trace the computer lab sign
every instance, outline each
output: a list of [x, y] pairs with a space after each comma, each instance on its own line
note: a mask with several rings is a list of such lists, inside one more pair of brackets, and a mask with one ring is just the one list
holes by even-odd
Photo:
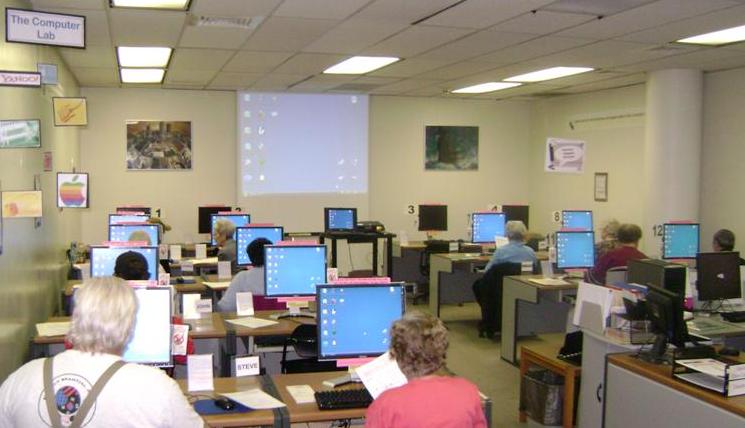
[[85, 16], [72, 15], [42, 12], [20, 9], [6, 8], [6, 42], [13, 42], [80, 48], [85, 48]]

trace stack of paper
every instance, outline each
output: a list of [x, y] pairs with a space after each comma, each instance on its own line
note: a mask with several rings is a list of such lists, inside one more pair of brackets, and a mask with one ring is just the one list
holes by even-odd
[[235, 325], [251, 328], [259, 328], [274, 325], [279, 323], [276, 321], [269, 320], [253, 317], [247, 317], [243, 318], [239, 318], [226, 320], [228, 322]]
[[37, 331], [39, 336], [57, 336], [66, 335], [70, 329], [71, 322], [47, 322], [45, 323], [40, 323], [36, 324]]

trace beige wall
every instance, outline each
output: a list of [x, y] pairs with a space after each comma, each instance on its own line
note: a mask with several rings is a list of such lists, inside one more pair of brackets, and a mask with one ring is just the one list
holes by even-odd
[[[68, 269], [64, 251], [71, 241], [80, 238], [80, 211], [69, 209], [61, 211], [56, 208], [56, 171], [69, 170], [70, 161], [76, 162], [79, 157], [78, 128], [54, 128], [51, 101], [52, 96], [75, 96], [78, 92], [77, 84], [60, 59], [55, 49], [24, 44], [5, 43], [3, 37], [0, 41], [0, 70], [35, 71], [37, 62], [58, 64], [59, 85], [40, 88], [20, 88], [0, 87], [0, 119], [41, 119], [42, 148], [28, 149], [0, 149], [0, 181], [2, 190], [33, 190], [35, 175], [40, 175], [43, 194], [43, 216], [40, 228], [35, 228], [33, 219], [4, 219], [3, 224], [3, 252], [0, 256], [0, 356], [0, 381], [21, 364], [28, 349], [28, 340], [35, 332], [34, 323], [44, 321], [58, 305], [60, 293]], [[44, 172], [42, 157], [45, 150], [53, 153], [53, 172]], [[1, 0], [1, 7], [29, 7], [25, 2]], [[4, 18], [0, 24], [0, 35], [5, 33]]]

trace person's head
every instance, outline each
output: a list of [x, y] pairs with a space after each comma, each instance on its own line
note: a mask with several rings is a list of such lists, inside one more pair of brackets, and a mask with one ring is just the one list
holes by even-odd
[[394, 322], [391, 331], [390, 355], [395, 359], [403, 374], [409, 379], [413, 379], [434, 373], [445, 364], [447, 349], [449, 344], [446, 328], [439, 319], [429, 314], [415, 311], [406, 313], [404, 317]]
[[642, 232], [640, 227], [634, 224], [623, 224], [618, 227], [617, 238], [619, 243], [623, 245], [630, 246], [634, 246], [638, 245], [638, 243], [642, 236]]
[[620, 223], [614, 219], [609, 219], [601, 229], [601, 237], [603, 241], [617, 240], [618, 232], [619, 227], [620, 229]]
[[233, 237], [235, 230], [235, 225], [231, 222], [225, 219], [216, 221], [214, 232], [215, 239], [218, 245], [223, 245], [227, 241]]
[[513, 220], [507, 222], [505, 228], [505, 234], [509, 241], [517, 241], [522, 242], [524, 241], [527, 230], [523, 222], [521, 221]]
[[75, 305], [70, 330], [68, 337], [74, 349], [85, 352], [122, 355], [134, 329], [137, 307], [137, 301], [133, 290], [122, 278], [110, 277], [94, 277], [87, 280], [75, 293]]
[[257, 238], [252, 241], [247, 247], [247, 253], [252, 265], [255, 267], [259, 267], [264, 266], [265, 262], [264, 248], [266, 245], [270, 245], [273, 243], [271, 241], [265, 238]]
[[133, 251], [128, 251], [121, 254], [117, 257], [114, 272], [114, 276], [126, 280], [146, 280], [150, 279], [149, 268], [146, 258], [140, 253]]
[[129, 243], [130, 242], [143, 242], [147, 243], [148, 246], [152, 245], [152, 243], [149, 234], [143, 230], [137, 230], [133, 232], [132, 232], [128, 238]]
[[720, 229], [714, 234], [712, 246], [714, 251], [718, 252], [721, 251], [733, 251], [735, 244], [735, 236], [733, 232], [727, 229]]

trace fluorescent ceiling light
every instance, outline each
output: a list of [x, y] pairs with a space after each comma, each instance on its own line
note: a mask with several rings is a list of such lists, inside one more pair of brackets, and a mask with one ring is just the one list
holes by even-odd
[[121, 79], [122, 83], [161, 83], [164, 77], [165, 71], [164, 69], [154, 69], [132, 68], [121, 68], [120, 71]]
[[555, 67], [541, 70], [540, 70], [504, 79], [505, 81], [524, 82], [522, 83], [536, 82], [554, 79], [592, 71], [594, 70], [593, 68], [583, 67]]
[[745, 40], [745, 26], [742, 26], [726, 29], [704, 34], [682, 39], [677, 41], [679, 43], [709, 45], [722, 45], [741, 41]]
[[514, 87], [522, 85], [519, 83], [495, 82], [486, 82], [488, 83], [479, 84], [471, 86], [458, 89], [451, 91], [453, 93], [474, 94], [491, 92]]
[[183, 10], [187, 10], [189, 6], [190, 0], [110, 0], [111, 7], [141, 8], [164, 9]]
[[355, 56], [339, 63], [323, 71], [324, 74], [364, 74], [383, 67], [400, 60], [399, 58], [393, 57], [381, 57]]
[[165, 67], [168, 65], [172, 51], [172, 49], [167, 47], [120, 47], [117, 47], [117, 55], [120, 67]]

